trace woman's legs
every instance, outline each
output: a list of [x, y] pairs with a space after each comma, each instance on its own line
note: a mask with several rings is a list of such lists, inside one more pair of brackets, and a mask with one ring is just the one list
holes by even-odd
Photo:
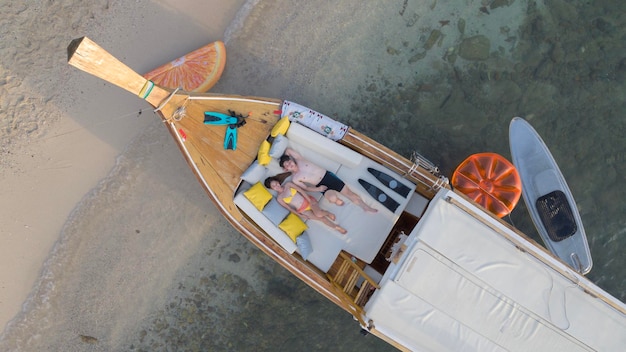
[[320, 208], [316, 205], [311, 204], [311, 209], [303, 212], [304, 215], [313, 220], [317, 220], [321, 221], [328, 226], [334, 229], [343, 234], [347, 234], [347, 230], [346, 230], [337, 224], [330, 220], [334, 220], [335, 218], [334, 214]]
[[349, 199], [355, 204], [359, 206], [364, 210], [367, 212], [371, 212], [374, 213], [378, 211], [378, 210], [369, 206], [363, 201], [359, 195], [355, 193], [346, 185], [341, 191], [341, 193]]
[[310, 203], [310, 209], [313, 213], [315, 216], [320, 217], [328, 218], [333, 221], [335, 220], [335, 215], [328, 211], [321, 209], [318, 204], [314, 204]]

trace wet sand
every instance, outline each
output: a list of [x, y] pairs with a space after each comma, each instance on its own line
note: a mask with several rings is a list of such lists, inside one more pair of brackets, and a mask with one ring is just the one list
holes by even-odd
[[[81, 200], [110, 172], [118, 156], [136, 136], [157, 121], [150, 111], [139, 114], [149, 106], [136, 98], [85, 74], [67, 65], [66, 47], [73, 38], [89, 36], [108, 49], [121, 53], [120, 57], [139, 72], [144, 72], [211, 41], [223, 38], [225, 31], [244, 1], [170, 1], [108, 1], [88, 2], [70, 1], [10, 3], [0, 5], [0, 28], [3, 38], [0, 50], [2, 59], [0, 88], [2, 92], [0, 146], [1, 150], [0, 173], [3, 181], [0, 185], [0, 269], [0, 323], [2, 327], [19, 312], [41, 274], [44, 263], [60, 236], [61, 229]], [[186, 40], [178, 40], [182, 32]]]
[[[19, 268], [2, 271], [2, 313], [5, 321], [15, 317], [0, 339], [4, 350], [392, 350], [372, 336], [361, 338], [355, 321], [264, 256], [232, 229], [208, 200], [160, 123], [140, 99], [65, 65], [65, 47], [72, 38], [86, 34], [140, 73], [220, 37], [231, 20], [213, 28], [191, 0], [175, 5], [157, 1], [111, 2], [107, 5], [82, 5], [69, 1], [20, 9], [5, 5], [0, 26], [15, 42], [2, 48], [2, 55], [17, 62], [1, 66], [5, 74], [2, 111], [10, 117], [2, 133], [2, 208], [12, 210], [2, 215], [2, 268]], [[238, 15], [241, 25], [231, 24], [227, 36], [228, 64], [222, 79], [212, 91], [286, 98], [302, 103], [347, 123], [408, 156], [414, 149], [430, 158], [448, 175], [468, 154], [492, 150], [509, 157], [507, 130], [511, 116], [525, 116], [544, 137], [572, 188], [585, 223], [595, 264], [589, 278], [622, 300], [626, 299], [624, 203], [624, 126], [626, 65], [621, 48], [624, 34], [623, 4], [603, 1], [593, 6], [552, 0], [547, 8], [518, 0], [483, 9], [481, 1], [471, 1], [462, 9], [435, 2], [398, 1], [392, 4], [365, 4], [355, 1], [293, 4], [287, 1], [253, 1], [249, 16]], [[464, 60], [458, 51], [463, 40], [479, 35], [490, 39], [489, 57], [483, 60]], [[511, 222], [537, 238], [522, 204], [514, 211]], [[236, 9], [216, 1], [214, 5], [234, 18]], [[60, 39], [42, 29], [51, 26], [68, 37]], [[69, 17], [75, 19], [62, 25], [58, 19]], [[29, 48], [29, 55], [16, 55]]]

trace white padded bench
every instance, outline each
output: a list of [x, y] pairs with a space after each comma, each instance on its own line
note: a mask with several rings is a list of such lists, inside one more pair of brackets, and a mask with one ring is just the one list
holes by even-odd
[[[298, 152], [306, 159], [338, 175], [353, 191], [361, 196], [367, 204], [377, 209], [377, 213], [369, 213], [364, 216], [363, 210], [343, 197], [345, 204], [341, 207], [330, 203], [318, 193], [320, 207], [335, 214], [337, 223], [348, 230], [348, 234], [343, 235], [319, 221], [307, 220], [307, 232], [311, 241], [313, 251], [307, 260], [324, 272], [328, 271], [342, 249], [368, 263], [373, 260], [402, 211], [411, 197], [404, 198], [389, 190], [385, 192], [401, 204], [393, 213], [372, 198], [357, 182], [360, 177], [384, 190], [384, 186], [366, 170], [369, 166], [392, 175], [414, 191], [414, 185], [388, 169], [338, 143], [331, 140], [297, 123], [292, 123], [286, 135], [289, 141], [288, 146]], [[292, 253], [297, 250], [297, 246], [286, 234], [270, 221], [246, 199], [242, 193], [250, 186], [243, 186], [233, 200], [237, 206], [268, 233], [272, 238], [288, 252]], [[272, 160], [260, 177], [247, 181], [251, 183], [258, 181], [262, 182], [268, 177], [283, 172], [276, 160]]]

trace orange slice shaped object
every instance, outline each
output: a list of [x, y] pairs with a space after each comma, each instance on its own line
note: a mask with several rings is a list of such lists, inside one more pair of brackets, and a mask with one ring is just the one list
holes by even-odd
[[221, 76], [225, 66], [226, 58], [226, 52], [224, 43], [220, 41], [216, 41], [200, 48], [149, 72], [144, 75], [145, 78], [150, 80], [156, 84], [163, 87], [173, 89], [179, 88], [189, 92], [205, 92], [215, 85]]
[[522, 185], [520, 177], [514, 166], [507, 160], [499, 154], [491, 153], [478, 153], [470, 156], [460, 164], [454, 172], [451, 180], [453, 187], [468, 196], [488, 210], [495, 214], [500, 218], [510, 213], [516, 205], [519, 200], [522, 190]]

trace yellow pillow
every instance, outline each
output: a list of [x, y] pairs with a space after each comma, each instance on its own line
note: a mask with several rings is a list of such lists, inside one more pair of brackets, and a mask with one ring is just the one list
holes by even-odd
[[266, 204], [272, 199], [272, 195], [264, 186], [264, 185], [258, 182], [251, 187], [251, 188], [244, 192], [244, 196], [260, 211], [262, 211]]
[[271, 148], [271, 144], [266, 140], [264, 141], [263, 141], [258, 151], [257, 158], [259, 164], [262, 165], [268, 165], [272, 159], [269, 154], [270, 148]]
[[274, 126], [270, 134], [272, 137], [276, 137], [277, 135], [282, 134], [284, 135], [287, 131], [290, 125], [290, 122], [287, 116], [285, 116], [279, 120]]
[[295, 243], [298, 236], [299, 236], [308, 228], [306, 224], [296, 215], [291, 213], [277, 226], [288, 235]]

